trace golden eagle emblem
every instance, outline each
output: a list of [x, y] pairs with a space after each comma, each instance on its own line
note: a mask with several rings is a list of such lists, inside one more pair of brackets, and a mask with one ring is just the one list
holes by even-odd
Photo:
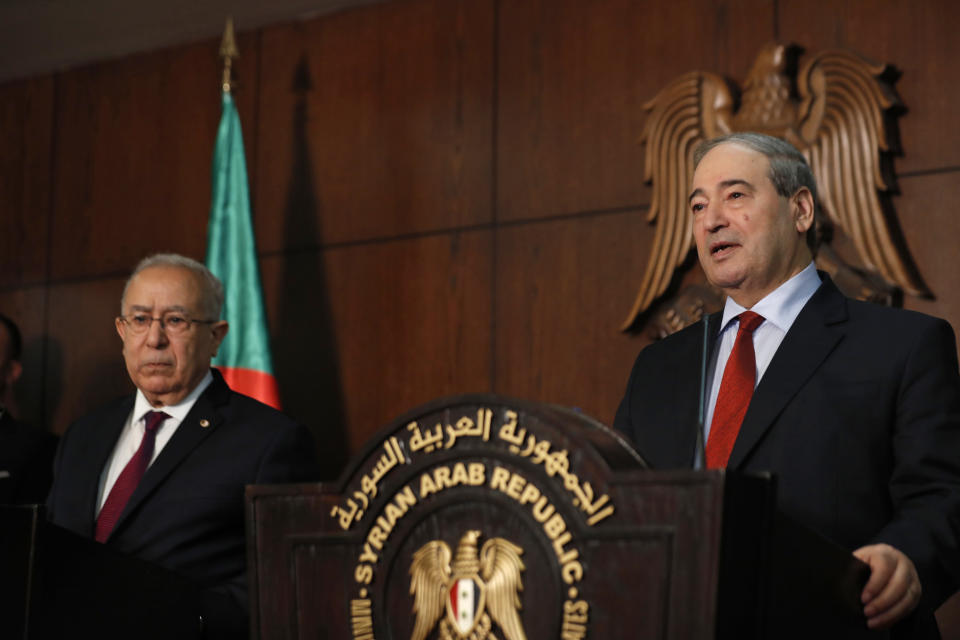
[[413, 613], [417, 614], [411, 640], [424, 640], [442, 617], [439, 628], [439, 636], [444, 640], [476, 640], [493, 639], [491, 618], [498, 624], [506, 640], [527, 640], [518, 614], [521, 607], [520, 593], [523, 589], [521, 574], [525, 567], [520, 557], [524, 550], [504, 538], [492, 538], [485, 542], [478, 557], [477, 544], [481, 531], [469, 530], [461, 537], [451, 566], [451, 548], [443, 541], [435, 540], [427, 543], [414, 553], [410, 571], [411, 579], [410, 592], [414, 597]]
[[748, 75], [738, 101], [725, 80], [717, 74], [697, 70], [678, 77], [643, 107], [649, 113], [641, 139], [646, 144], [644, 180], [652, 184], [652, 197], [647, 220], [657, 225], [652, 249], [637, 297], [622, 329], [630, 329], [644, 311], [668, 289], [676, 270], [686, 261], [693, 246], [692, 221], [686, 202], [693, 175], [693, 152], [700, 142], [735, 131], [755, 131], [783, 138], [798, 148], [806, 157], [817, 180], [823, 215], [816, 220], [818, 236], [828, 241], [834, 227], [844, 232], [864, 268], [850, 267], [825, 243], [817, 257], [818, 266], [832, 274], [839, 287], [855, 297], [890, 302], [900, 290], [916, 296], [931, 296], [904, 245], [892, 210], [885, 210], [878, 196], [893, 187], [888, 157], [880, 154], [891, 150], [890, 110], [901, 105], [886, 77], [889, 67], [872, 63], [849, 51], [826, 51], [814, 57], [795, 73], [797, 48], [772, 42], [762, 49]]

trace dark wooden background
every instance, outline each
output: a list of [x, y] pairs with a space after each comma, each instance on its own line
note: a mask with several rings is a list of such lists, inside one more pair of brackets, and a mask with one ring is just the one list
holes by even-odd
[[[741, 82], [760, 47], [774, 37], [805, 46], [809, 56], [829, 47], [847, 47], [903, 71], [897, 88], [909, 110], [900, 121], [903, 155], [895, 160], [901, 194], [894, 198], [910, 248], [937, 298], [905, 305], [960, 322], [960, 292], [954, 289], [960, 194], [960, 138], [953, 118], [960, 91], [954, 67], [960, 48], [954, 33], [960, 10], [953, 2], [760, 0], [598, 1], [401, 0], [241, 34], [236, 94], [245, 134], [257, 237], [276, 366], [286, 410], [317, 433], [330, 475], [380, 426], [406, 409], [446, 393], [490, 391], [581, 408], [610, 423], [634, 355], [650, 338], [618, 332], [640, 282], [653, 232], [643, 218], [651, 192], [642, 182], [642, 104], [680, 72], [711, 69]], [[169, 250], [204, 258], [212, 150], [220, 110], [218, 42], [207, 41], [0, 85], [0, 307], [20, 321], [26, 337], [26, 374], [18, 392], [21, 415], [58, 433], [90, 408], [129, 390], [112, 322], [125, 273], [146, 253]]]
[[[640, 283], [654, 229], [643, 220], [651, 192], [642, 182], [642, 105], [673, 77], [693, 69], [717, 71], [741, 83], [761, 45], [774, 38], [804, 46], [809, 56], [827, 48], [846, 47], [903, 72], [896, 88], [909, 110], [900, 120], [903, 154], [895, 160], [901, 194], [892, 199], [919, 269], [937, 297], [932, 302], [907, 299], [904, 305], [960, 322], [957, 239], [960, 234], [960, 128], [956, 125], [959, 5], [951, 0], [502, 0], [397, 0], [303, 22], [240, 33], [236, 95], [244, 129], [260, 259], [276, 367], [286, 412], [313, 428], [330, 478], [373, 432], [399, 413], [438, 396], [463, 392], [493, 392], [580, 408], [605, 422], [611, 422], [633, 359], [650, 338], [618, 332]], [[211, 40], [0, 85], [0, 308], [18, 320], [24, 330], [26, 374], [17, 392], [21, 416], [58, 433], [80, 414], [130, 390], [113, 326], [124, 276], [145, 253], [171, 250], [204, 259], [212, 150], [220, 110], [218, 42]]]
[[[244, 128], [262, 272], [277, 371], [287, 412], [315, 429], [331, 474], [380, 426], [406, 409], [443, 394], [488, 391], [573, 406], [611, 422], [630, 364], [648, 337], [618, 332], [638, 286], [654, 230], [643, 219], [651, 191], [642, 182], [641, 105], [676, 75], [692, 69], [714, 70], [741, 82], [761, 45], [775, 38], [804, 45], [810, 55], [831, 47], [847, 47], [902, 70], [898, 90], [909, 110], [900, 121], [903, 154], [895, 161], [901, 192], [894, 200], [913, 254], [937, 298], [905, 305], [960, 322], [956, 245], [960, 222], [960, 135], [954, 121], [960, 90], [955, 70], [960, 44], [953, 35], [960, 13], [954, 2], [764, 0], [598, 1], [409, 0], [388, 2], [327, 17], [241, 33], [236, 95]], [[124, 275], [144, 254], [167, 249], [204, 258], [212, 147], [220, 110], [218, 42], [207, 41], [0, 85], [0, 307], [20, 321], [26, 338], [26, 374], [18, 393], [22, 416], [59, 433], [74, 417], [129, 389], [112, 324]]]

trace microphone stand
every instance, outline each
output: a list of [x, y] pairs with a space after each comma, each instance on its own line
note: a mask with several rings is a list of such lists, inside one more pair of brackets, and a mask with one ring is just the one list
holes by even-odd
[[706, 417], [707, 402], [706, 393], [707, 374], [709, 334], [709, 313], [702, 317], [703, 325], [703, 337], [699, 392], [699, 401], [694, 462], [694, 469], [702, 470], [706, 468], [704, 433]]

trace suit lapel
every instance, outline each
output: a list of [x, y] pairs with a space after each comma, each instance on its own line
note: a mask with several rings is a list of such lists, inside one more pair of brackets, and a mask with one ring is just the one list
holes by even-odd
[[823, 284], [805, 306], [784, 338], [756, 390], [749, 406], [728, 463], [728, 468], [736, 468], [742, 465], [753, 449], [757, 446], [783, 409], [820, 366], [844, 335], [844, 324], [847, 318], [846, 300], [827, 276], [821, 273]]
[[101, 477], [134, 405], [134, 396], [130, 396], [105, 415], [100, 437], [92, 440], [87, 454], [77, 459], [78, 467], [69, 477], [75, 478], [75, 487], [82, 487], [83, 493], [80, 497], [84, 512], [90, 515], [88, 534], [93, 536], [98, 508], [97, 502]]
[[113, 530], [114, 535], [130, 516], [167, 478], [183, 461], [192, 452], [219, 427], [224, 420], [219, 408], [227, 401], [230, 390], [216, 371], [213, 381], [201, 395], [177, 429], [173, 436], [147, 470], [128, 501]]

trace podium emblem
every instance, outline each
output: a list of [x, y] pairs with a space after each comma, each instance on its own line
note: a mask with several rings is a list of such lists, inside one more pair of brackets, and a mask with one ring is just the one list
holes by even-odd
[[431, 540], [414, 553], [410, 569], [410, 593], [414, 598], [413, 610], [416, 618], [411, 640], [424, 640], [440, 621], [439, 636], [444, 640], [484, 640], [491, 635], [492, 619], [500, 628], [506, 640], [527, 640], [519, 614], [521, 607], [520, 595], [523, 589], [521, 574], [525, 568], [520, 556], [524, 553], [522, 548], [503, 538], [492, 538], [486, 541], [478, 555], [477, 544], [483, 532], [469, 529], [460, 539], [451, 565], [451, 548], [442, 540]]

